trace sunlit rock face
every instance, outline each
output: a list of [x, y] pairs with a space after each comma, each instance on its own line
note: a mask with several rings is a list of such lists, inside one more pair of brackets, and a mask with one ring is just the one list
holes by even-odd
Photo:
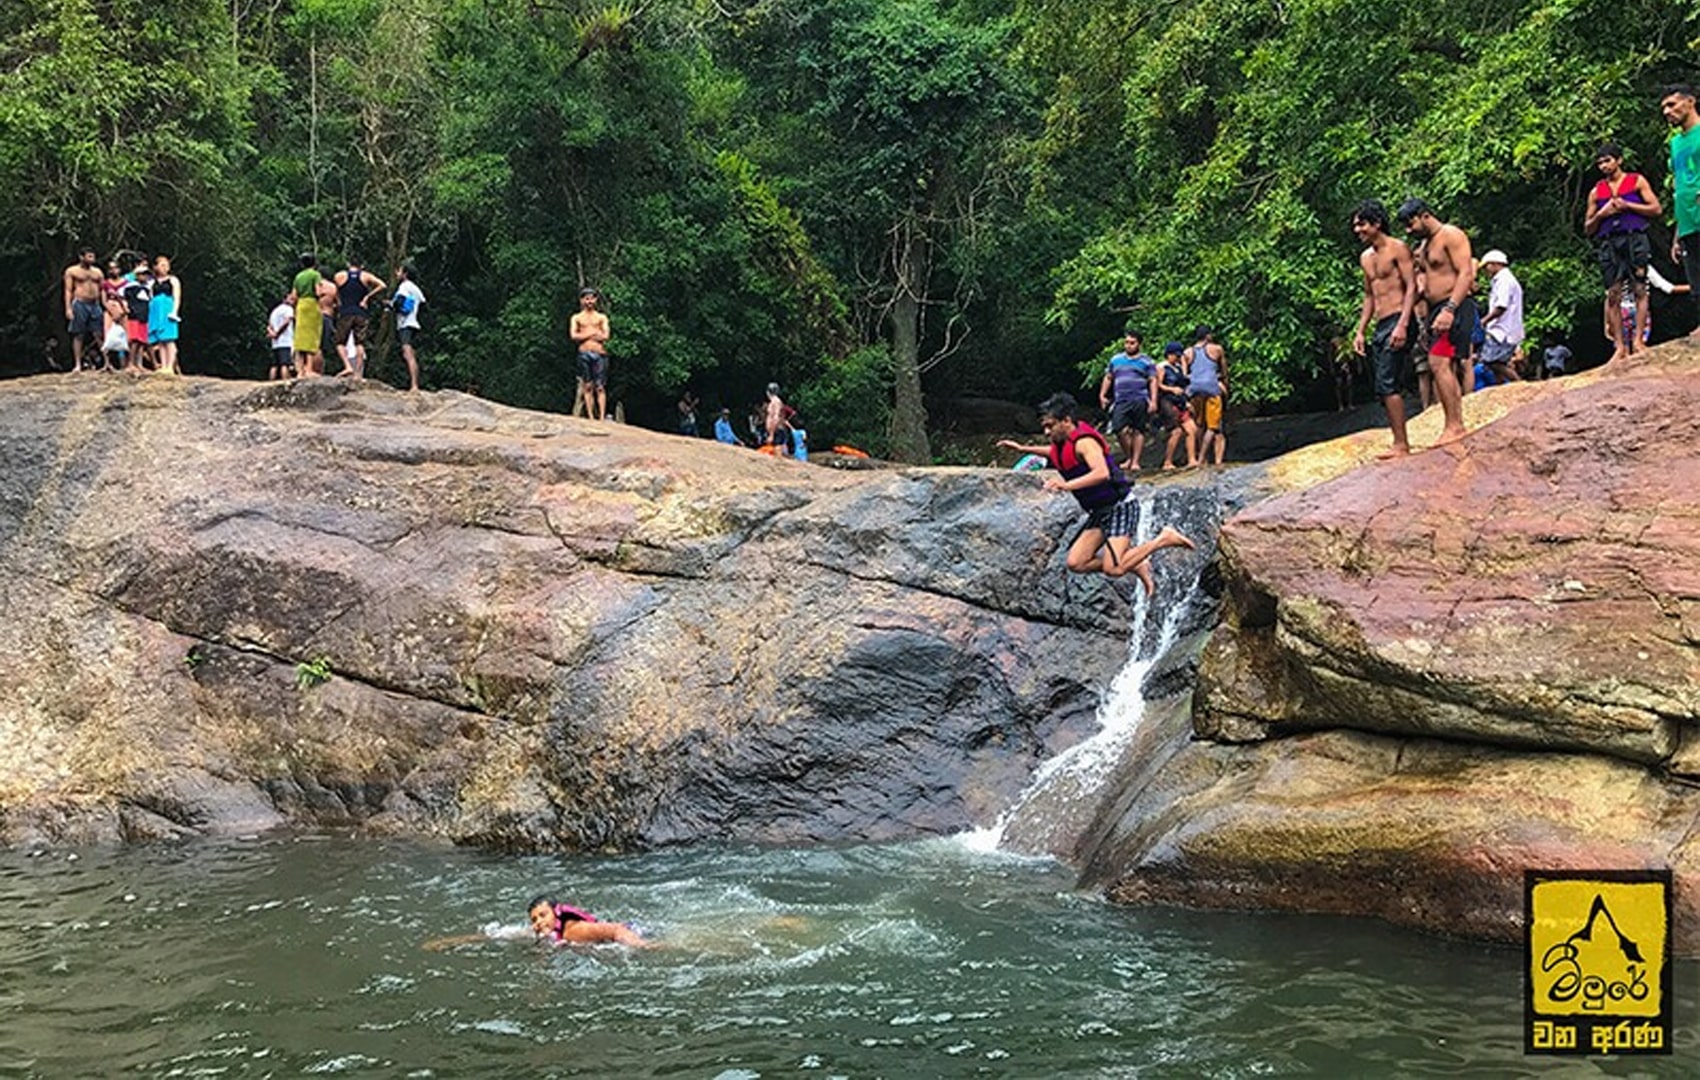
[[275, 385], [61, 376], [0, 384], [0, 838], [9, 842], [247, 832], [280, 824], [347, 825], [521, 849], [611, 849], [716, 837], [789, 843], [941, 834], [990, 820], [1022, 787], [1038, 762], [1084, 735], [1128, 648], [1126, 589], [1065, 574], [1061, 557], [1076, 517], [1072, 501], [1039, 491], [1036, 477], [977, 470], [834, 472], [696, 440], [503, 408], [457, 394], [409, 395], [334, 379]]

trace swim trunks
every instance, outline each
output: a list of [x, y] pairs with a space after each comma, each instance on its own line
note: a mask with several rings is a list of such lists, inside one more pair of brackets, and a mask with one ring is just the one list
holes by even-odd
[[1443, 336], [1434, 331], [1434, 325], [1444, 308], [1437, 306], [1431, 313], [1427, 321], [1430, 343], [1428, 351], [1431, 356], [1446, 357], [1469, 357], [1471, 350], [1472, 338], [1477, 326], [1478, 316], [1477, 307], [1473, 298], [1467, 296], [1457, 307], [1454, 312], [1452, 324]]
[[1111, 415], [1111, 427], [1117, 431], [1127, 429], [1142, 435], [1147, 433], [1149, 424], [1149, 402], [1144, 397], [1131, 400], [1118, 401], [1113, 404]]
[[1222, 427], [1223, 403], [1220, 395], [1193, 395], [1190, 400], [1191, 411], [1195, 422], [1206, 431], [1220, 432]]
[[100, 304], [96, 301], [78, 299], [72, 301], [72, 309], [68, 332], [73, 338], [81, 336], [100, 337], [103, 329], [103, 314]]
[[1623, 284], [1645, 285], [1651, 258], [1651, 245], [1645, 230], [1600, 237], [1596, 244], [1596, 253], [1601, 267], [1603, 283], [1607, 289]]
[[1393, 313], [1377, 321], [1370, 348], [1376, 396], [1384, 398], [1398, 394], [1400, 379], [1408, 355], [1409, 341], [1397, 350], [1391, 344], [1393, 333], [1398, 324], [1400, 316]]
[[1131, 492], [1118, 502], [1089, 511], [1083, 524], [1076, 537], [1090, 530], [1101, 530], [1106, 539], [1118, 537], [1133, 537], [1137, 532], [1140, 514], [1139, 504]]
[[1490, 338], [1484, 342], [1480, 354], [1481, 362], [1489, 365], [1510, 364], [1514, 357], [1517, 345], [1507, 342], [1500, 342]]
[[397, 326], [397, 333], [398, 340], [401, 345], [406, 345], [410, 346], [414, 343], [415, 335], [417, 331], [417, 327], [405, 326]]
[[369, 324], [369, 318], [364, 314], [339, 314], [335, 321], [335, 341], [340, 345], [345, 344], [352, 332], [356, 346], [364, 346], [367, 340]]
[[606, 386], [607, 372], [607, 358], [605, 354], [597, 352], [580, 351], [577, 355], [579, 378], [585, 383], [600, 388]]

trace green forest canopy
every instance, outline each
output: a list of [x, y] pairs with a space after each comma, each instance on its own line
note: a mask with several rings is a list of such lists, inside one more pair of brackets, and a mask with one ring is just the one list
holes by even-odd
[[[614, 322], [614, 393], [637, 421], [666, 427], [682, 389], [738, 409], [772, 379], [792, 390], [814, 435], [917, 461], [930, 456], [924, 401], [979, 394], [1032, 400], [1060, 386], [1085, 386], [1106, 342], [1129, 320], [1160, 341], [1205, 320], [1222, 328], [1242, 401], [1277, 401], [1308, 383], [1355, 311], [1358, 286], [1347, 215], [1360, 198], [1423, 195], [1487, 246], [1507, 249], [1529, 293], [1531, 323], [1593, 333], [1598, 290], [1579, 220], [1596, 144], [1613, 137], [1661, 189], [1667, 184], [1658, 87], [1695, 78], [1700, 6], [1668, 0], [1488, 0], [1419, 5], [1408, 0], [834, 0], [666, 0], [614, 5], [557, 0], [11, 0], [0, 8], [1, 343], [21, 370], [58, 330], [59, 273], [79, 244], [169, 253], [186, 284], [185, 361], [191, 372], [253, 375], [264, 365], [263, 321], [300, 249], [383, 268], [411, 260], [428, 294], [425, 381], [527, 406], [567, 409], [573, 377], [565, 321], [581, 282], [600, 286]], [[377, 372], [396, 362], [381, 337]]]

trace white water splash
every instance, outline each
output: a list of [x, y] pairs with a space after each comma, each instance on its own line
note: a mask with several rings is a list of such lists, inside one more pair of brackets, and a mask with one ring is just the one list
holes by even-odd
[[[1100, 728], [1094, 735], [1042, 763], [1025, 789], [992, 825], [959, 834], [958, 841], [972, 851], [991, 852], [1000, 849], [1009, 823], [1040, 795], [1065, 782], [1075, 790], [1070, 802], [1097, 792], [1108, 773], [1114, 768], [1139, 729], [1145, 713], [1143, 685], [1148, 674], [1172, 647], [1185, 621], [1190, 595], [1175, 597], [1165, 607], [1161, 628], [1148, 650], [1141, 647], [1153, 605], [1142, 589], [1137, 589], [1131, 615], [1130, 654], [1128, 662], [1112, 681], [1108, 695], [1099, 710]], [[1151, 494], [1143, 497], [1136, 543], [1145, 543], [1157, 534]]]

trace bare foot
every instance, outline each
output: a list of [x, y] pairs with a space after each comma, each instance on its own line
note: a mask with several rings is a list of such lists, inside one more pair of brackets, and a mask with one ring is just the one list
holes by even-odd
[[1148, 599], [1154, 596], [1155, 588], [1154, 576], [1147, 560], [1136, 565], [1133, 572], [1138, 576]]
[[1166, 526], [1156, 539], [1163, 542], [1165, 547], [1184, 547], [1190, 549], [1195, 549], [1196, 545], [1192, 540], [1171, 526]]
[[1178, 467], [1172, 462], [1164, 462], [1161, 468], [1165, 471], [1171, 471], [1176, 469]]
[[1376, 460], [1385, 461], [1410, 456], [1410, 449], [1408, 444], [1396, 443], [1386, 451], [1377, 454]]
[[1431, 448], [1437, 448], [1451, 445], [1460, 441], [1468, 434], [1467, 430], [1461, 427], [1455, 429], [1445, 428]]

